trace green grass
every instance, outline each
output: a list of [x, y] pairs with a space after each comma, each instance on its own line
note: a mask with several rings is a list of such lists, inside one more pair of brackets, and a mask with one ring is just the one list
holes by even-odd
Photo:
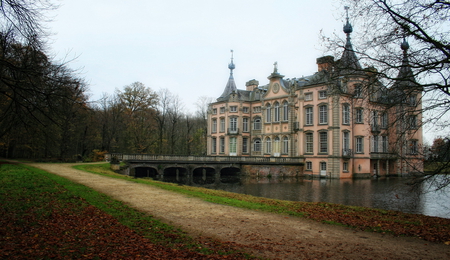
[[[191, 250], [207, 254], [217, 253], [222, 255], [235, 254], [235, 251], [224, 251], [217, 245], [218, 251], [212, 250], [191, 238], [184, 232], [160, 221], [147, 214], [143, 213], [92, 189], [59, 176], [29, 166], [8, 164], [0, 164], [0, 215], [11, 216], [15, 225], [36, 225], [53, 214], [56, 209], [69, 209], [74, 212], [82, 212], [87, 206], [91, 205], [112, 216], [122, 224], [130, 228], [153, 243], [182, 250]], [[95, 168], [100, 172], [107, 171], [107, 165], [99, 165]]]

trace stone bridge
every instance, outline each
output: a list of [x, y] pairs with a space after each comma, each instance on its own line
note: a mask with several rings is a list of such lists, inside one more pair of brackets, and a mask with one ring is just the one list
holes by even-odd
[[207, 184], [233, 182], [242, 175], [263, 177], [274, 176], [298, 176], [303, 175], [303, 158], [299, 157], [249, 157], [227, 156], [168, 156], [156, 155], [134, 154], [106, 154], [105, 161], [110, 161], [114, 157], [121, 161], [125, 162], [128, 166], [121, 173], [139, 178], [146, 177], [152, 178], [157, 180], [174, 182], [186, 184]]

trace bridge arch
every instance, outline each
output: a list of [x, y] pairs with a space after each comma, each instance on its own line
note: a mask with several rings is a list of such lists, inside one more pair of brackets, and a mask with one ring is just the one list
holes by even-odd
[[149, 166], [138, 166], [133, 168], [135, 178], [145, 178], [145, 177], [149, 178], [158, 179], [158, 176], [159, 174], [157, 169], [153, 167]]
[[188, 169], [183, 167], [176, 166], [174, 167], [170, 167], [164, 168], [163, 173], [163, 181], [170, 182], [172, 182], [186, 184], [189, 182], [189, 174]]
[[235, 166], [231, 166], [229, 167], [225, 167], [220, 170], [220, 181], [223, 183], [234, 183], [239, 182], [240, 178], [240, 168]]
[[216, 170], [212, 167], [208, 167], [202, 166], [204, 167], [198, 167], [193, 169], [192, 174], [192, 181], [196, 184], [213, 184], [215, 181], [215, 176]]

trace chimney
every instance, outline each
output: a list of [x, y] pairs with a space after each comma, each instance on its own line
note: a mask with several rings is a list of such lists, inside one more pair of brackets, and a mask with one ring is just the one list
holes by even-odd
[[334, 63], [334, 57], [332, 56], [322, 56], [324, 57], [317, 58], [317, 62], [316, 62], [318, 65], [318, 72], [320, 72], [324, 70], [327, 71], [331, 71], [333, 67]]
[[247, 82], [246, 83], [246, 90], [248, 91], [252, 91], [256, 88], [258, 87], [259, 83], [260, 82], [254, 79], [253, 79]]

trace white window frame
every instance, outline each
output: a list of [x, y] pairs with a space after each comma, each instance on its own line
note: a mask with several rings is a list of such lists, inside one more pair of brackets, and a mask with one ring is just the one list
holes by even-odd
[[310, 161], [306, 161], [306, 165], [305, 168], [306, 166], [305, 170], [312, 171], [312, 162]]
[[350, 106], [348, 104], [344, 104], [342, 108], [342, 123], [347, 125], [350, 124]]
[[219, 140], [220, 144], [219, 142], [219, 153], [225, 153], [225, 139], [224, 137], [220, 137]]
[[237, 138], [235, 137], [230, 137], [229, 140], [229, 155], [232, 156], [236, 156], [237, 154]]
[[267, 137], [265, 141], [265, 153], [267, 154], [271, 154], [272, 152], [272, 142], [270, 137]]
[[269, 123], [270, 123], [272, 118], [271, 119], [272, 115], [271, 110], [271, 106], [272, 105], [268, 104], [266, 106], [266, 122]]
[[241, 120], [243, 120], [243, 124], [242, 129], [243, 132], [249, 132], [249, 118], [247, 117], [245, 117]]
[[288, 121], [289, 119], [289, 105], [287, 101], [284, 101], [283, 104], [283, 121]]
[[310, 132], [306, 133], [305, 134], [305, 153], [311, 154], [314, 153], [314, 134]]
[[319, 106], [319, 124], [328, 124], [328, 105], [326, 104]]
[[280, 120], [280, 107], [278, 102], [277, 101], [274, 105], [274, 122], [279, 122]]
[[254, 120], [253, 126], [253, 130], [261, 130], [262, 126], [261, 119], [260, 117], [256, 117]]
[[319, 137], [319, 153], [322, 154], [327, 154], [328, 152], [328, 132], [322, 131], [323, 132], [319, 132], [318, 139]]
[[313, 100], [313, 93], [311, 92], [307, 92], [309, 93], [305, 93], [305, 101], [309, 101]]
[[355, 123], [364, 123], [364, 109], [362, 108], [356, 108], [356, 112], [355, 110], [356, 115], [355, 119]]
[[364, 138], [362, 137], [356, 137], [355, 140], [355, 153], [364, 153]]
[[212, 121], [212, 127], [211, 132], [213, 133], [217, 133], [217, 120], [215, 117]]
[[248, 153], [248, 139], [250, 138], [246, 137], [243, 137], [242, 140], [242, 153]]
[[237, 112], [237, 106], [230, 106], [230, 112]]
[[261, 152], [261, 139], [259, 138], [257, 138], [253, 140], [253, 151], [256, 152]]
[[306, 107], [305, 110], [305, 125], [313, 125], [313, 108], [311, 105], [310, 107]]
[[326, 99], [327, 97], [327, 90], [321, 90], [323, 91], [319, 91], [318, 94], [318, 98], [321, 99]]
[[217, 152], [217, 138], [215, 137], [214, 136], [211, 140], [211, 151], [212, 149], [211, 153], [213, 154], [216, 154]]
[[288, 154], [289, 152], [289, 139], [286, 135], [283, 139], [282, 152], [284, 154]]
[[221, 133], [225, 132], [225, 118], [220, 118], [220, 132], [223, 132]]

